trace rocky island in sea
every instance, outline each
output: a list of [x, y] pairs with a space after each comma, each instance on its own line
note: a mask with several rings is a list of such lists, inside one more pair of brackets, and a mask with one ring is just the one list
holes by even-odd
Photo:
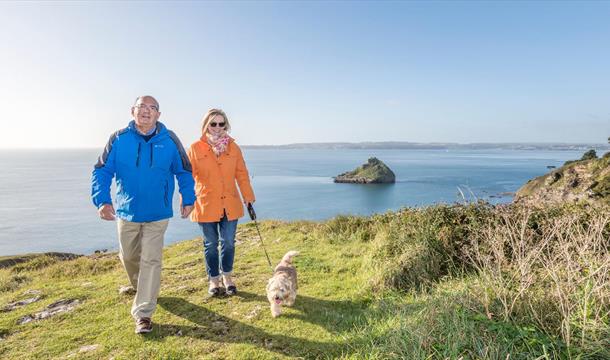
[[395, 183], [395, 174], [387, 165], [380, 160], [374, 157], [368, 159], [367, 163], [366, 163], [352, 171], [343, 173], [333, 178], [335, 183], [356, 183], [360, 184]]

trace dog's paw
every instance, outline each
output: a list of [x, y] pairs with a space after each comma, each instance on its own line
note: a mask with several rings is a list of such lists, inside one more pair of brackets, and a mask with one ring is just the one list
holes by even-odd
[[272, 316], [275, 318], [281, 315], [281, 308], [279, 305], [273, 304], [272, 303], [271, 308], [270, 306]]

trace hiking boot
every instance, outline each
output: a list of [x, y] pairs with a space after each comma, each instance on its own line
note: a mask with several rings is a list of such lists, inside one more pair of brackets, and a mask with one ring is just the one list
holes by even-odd
[[136, 324], [135, 333], [138, 334], [143, 334], [152, 332], [153, 328], [151, 318], [143, 317], [144, 318], [139, 318], [136, 320]]

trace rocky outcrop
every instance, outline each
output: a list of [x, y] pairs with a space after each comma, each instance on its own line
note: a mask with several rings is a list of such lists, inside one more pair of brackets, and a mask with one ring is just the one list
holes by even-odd
[[38, 301], [43, 297], [41, 296], [39, 290], [36, 296], [17, 301], [12, 302], [8, 304], [1, 309], [0, 308], [0, 312], [9, 312], [14, 310], [20, 307], [25, 306]]
[[48, 318], [55, 315], [74, 310], [75, 307], [81, 303], [81, 301], [77, 299], [63, 299], [53, 303], [49, 305], [43, 310], [37, 313], [25, 316], [19, 319], [17, 322], [20, 325], [28, 323], [32, 321], [40, 320]]
[[361, 184], [384, 183], [395, 183], [395, 175], [391, 169], [379, 159], [373, 157], [368, 159], [368, 162], [352, 171], [341, 174], [334, 178], [334, 183], [356, 183]]
[[606, 153], [602, 158], [575, 161], [567, 163], [563, 166], [544, 175], [531, 180], [517, 191], [514, 202], [536, 205], [582, 202], [593, 203], [601, 203], [610, 204], [610, 153]]

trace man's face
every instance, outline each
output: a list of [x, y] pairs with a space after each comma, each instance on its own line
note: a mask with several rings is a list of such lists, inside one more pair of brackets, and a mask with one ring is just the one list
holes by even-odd
[[155, 126], [157, 121], [161, 114], [159, 111], [158, 106], [154, 99], [147, 97], [143, 97], [138, 100], [131, 109], [131, 113], [134, 118], [135, 122], [137, 126], [142, 128], [149, 129]]

